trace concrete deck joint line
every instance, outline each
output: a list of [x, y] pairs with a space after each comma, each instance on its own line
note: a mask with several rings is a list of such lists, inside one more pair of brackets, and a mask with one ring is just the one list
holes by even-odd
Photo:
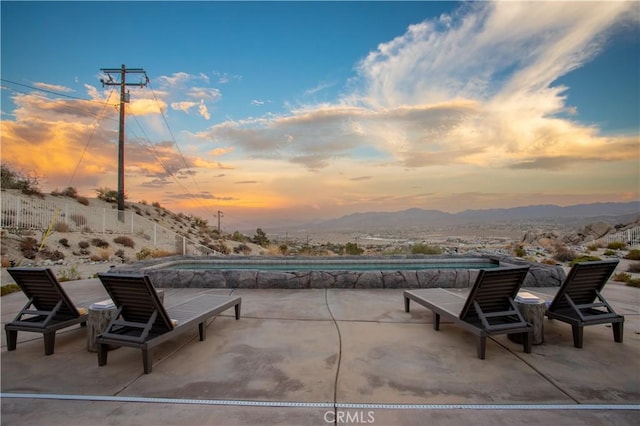
[[640, 404], [381, 404], [313, 402], [271, 401], [225, 400], [164, 398], [93, 395], [52, 394], [14, 393], [0, 393], [0, 398], [66, 400], [79, 401], [150, 403], [204, 405], [281, 407], [312, 408], [383, 409], [432, 410], [561, 410], [640, 410]]

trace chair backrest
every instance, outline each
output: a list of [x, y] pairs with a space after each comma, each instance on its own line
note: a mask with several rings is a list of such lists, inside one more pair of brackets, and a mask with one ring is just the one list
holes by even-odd
[[460, 314], [460, 319], [471, 322], [475, 321], [478, 317], [474, 305], [474, 301], [478, 302], [480, 307], [484, 313], [501, 312], [513, 310], [510, 300], [515, 298], [530, 268], [528, 267], [501, 267], [493, 269], [480, 270], [478, 276], [470, 293]]
[[141, 274], [128, 274], [98, 273], [98, 276], [117, 308], [122, 308], [121, 315], [124, 320], [143, 324], [148, 322], [153, 312], [158, 312], [152, 328], [153, 333], [163, 333], [173, 329], [171, 321], [148, 276]]
[[618, 264], [619, 260], [598, 261], [584, 262], [574, 264], [561, 286], [548, 309], [550, 311], [562, 310], [570, 306], [565, 296], [568, 295], [576, 305], [587, 304], [593, 303], [596, 298], [596, 291], [600, 292], [605, 285]]
[[36, 310], [49, 312], [53, 311], [58, 303], [62, 300], [62, 303], [56, 314], [55, 319], [68, 318], [78, 318], [80, 315], [75, 305], [68, 296], [51, 270], [47, 268], [36, 268], [16, 267], [7, 269], [8, 273], [11, 275], [23, 292], [32, 302]]

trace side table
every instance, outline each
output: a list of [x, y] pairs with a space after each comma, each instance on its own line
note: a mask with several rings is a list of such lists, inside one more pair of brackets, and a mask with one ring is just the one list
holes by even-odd
[[[516, 304], [520, 312], [524, 318], [533, 328], [533, 334], [532, 343], [536, 345], [544, 343], [544, 315], [546, 308], [545, 300], [540, 299], [536, 302], [526, 302], [516, 301]], [[521, 334], [510, 334], [507, 338], [517, 343], [521, 343]]]

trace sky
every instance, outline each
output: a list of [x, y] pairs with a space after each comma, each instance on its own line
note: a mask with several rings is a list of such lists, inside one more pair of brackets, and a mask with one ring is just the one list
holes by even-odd
[[102, 85], [101, 79], [121, 83], [119, 72], [106, 74], [102, 69], [143, 69], [145, 73], [126, 73], [129, 95], [125, 118], [125, 190], [128, 201], [156, 202], [173, 211], [192, 214], [214, 223], [220, 211], [224, 229], [252, 228], [312, 222], [365, 211], [398, 211], [410, 208], [434, 209], [454, 213], [470, 209], [504, 208], [540, 204], [570, 205], [597, 202], [640, 201], [640, 2], [267, 2], [81, 2], [1, 2], [1, 163], [37, 179], [44, 193], [72, 186], [83, 196], [94, 197], [98, 188], [117, 189], [119, 85]]

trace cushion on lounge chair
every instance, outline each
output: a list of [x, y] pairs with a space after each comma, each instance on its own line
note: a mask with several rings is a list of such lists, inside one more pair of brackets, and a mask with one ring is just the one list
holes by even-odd
[[480, 271], [474, 285], [466, 299], [453, 291], [441, 288], [410, 290], [404, 291], [405, 312], [409, 312], [410, 299], [433, 311], [434, 318], [434, 329], [439, 330], [441, 315], [458, 325], [478, 336], [477, 353], [480, 359], [485, 359], [486, 343], [487, 335], [508, 334], [520, 334], [524, 336], [523, 343], [524, 351], [530, 354], [532, 341], [532, 328], [524, 319], [518, 309], [514, 300], [528, 272], [529, 267], [506, 267]]
[[87, 311], [86, 307], [77, 308], [68, 296], [51, 270], [47, 268], [33, 268], [17, 267], [7, 269], [8, 273], [12, 276], [16, 283], [29, 300], [14, 319], [5, 325], [5, 330], [7, 338], [7, 346], [9, 351], [15, 350], [17, 345], [17, 332], [22, 331], [42, 333], [44, 337], [45, 354], [50, 355], [54, 353], [55, 339], [55, 334], [57, 330], [77, 324], [85, 325], [87, 317]]
[[158, 297], [155, 289], [147, 276], [142, 274], [125, 274], [103, 273], [98, 276], [117, 307], [117, 313], [109, 324], [105, 332], [98, 336], [96, 340], [98, 347], [98, 362], [100, 366], [107, 365], [107, 350], [109, 345], [134, 347], [142, 350], [144, 372], [149, 374], [153, 368], [149, 349], [174, 337], [179, 333], [192, 330], [192, 326], [197, 323], [201, 342], [206, 336], [206, 321], [233, 306], [237, 320], [240, 316], [241, 297], [223, 296], [205, 293], [177, 305], [165, 308]]
[[583, 326], [612, 323], [615, 342], [623, 342], [623, 330], [624, 316], [618, 315], [603, 297], [601, 291], [614, 271], [619, 261], [615, 260], [602, 261], [584, 262], [574, 264], [547, 310], [545, 314], [548, 318], [557, 320], [571, 324], [574, 344], [575, 348], [581, 348], [583, 344]]

